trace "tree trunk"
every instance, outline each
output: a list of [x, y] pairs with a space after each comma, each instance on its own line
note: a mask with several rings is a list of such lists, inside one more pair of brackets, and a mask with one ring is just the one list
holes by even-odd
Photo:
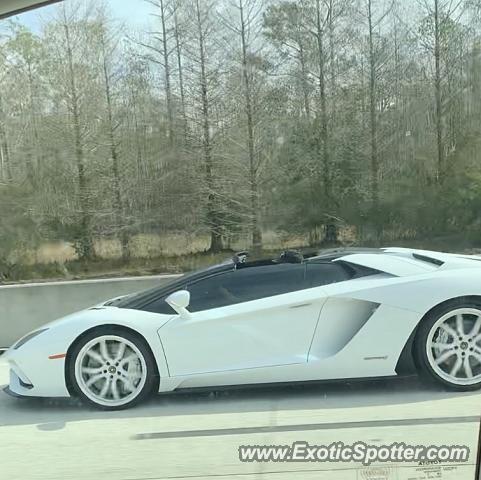
[[331, 96], [331, 115], [331, 125], [334, 124], [336, 111], [335, 101], [337, 89], [336, 88], [336, 70], [335, 66], [336, 62], [335, 57], [335, 47], [334, 12], [334, 0], [329, 0], [329, 29], [330, 71], [330, 87], [332, 91]]
[[170, 63], [167, 36], [166, 18], [164, 0], [160, 0], [160, 5], [161, 15], [160, 15], [162, 31], [162, 36], [164, 64], [165, 84], [166, 102], [167, 106], [168, 124], [169, 143], [172, 147], [174, 144], [174, 128], [173, 107], [171, 85], [171, 78]]
[[185, 93], [184, 80], [182, 58], [182, 50], [180, 42], [180, 36], [178, 19], [177, 10], [178, 6], [175, 6], [174, 15], [174, 33], [176, 48], [177, 63], [179, 82], [180, 97], [181, 101], [182, 119], [183, 124], [184, 146], [187, 142], [188, 135], [187, 124], [186, 108], [185, 99]]
[[402, 119], [400, 111], [401, 101], [401, 93], [400, 89], [402, 74], [400, 67], [400, 52], [398, 34], [398, 28], [397, 23], [394, 26], [394, 61], [395, 83], [395, 91], [394, 96], [396, 108], [395, 125], [395, 129], [394, 136], [395, 140], [394, 151], [394, 160], [397, 162], [401, 162], [401, 137], [403, 129], [402, 124]]
[[207, 82], [206, 64], [205, 43], [204, 33], [202, 27], [202, 23], [200, 7], [200, 0], [196, 0], [196, 16], [198, 31], [200, 71], [201, 100], [202, 108], [203, 149], [205, 172], [205, 178], [207, 193], [207, 215], [211, 236], [211, 242], [209, 250], [214, 253], [221, 251], [223, 247], [222, 240], [222, 227], [217, 206], [217, 201], [215, 195], [212, 154], [211, 132], [210, 109]]
[[[31, 147], [35, 152], [33, 156], [35, 157], [36, 161], [35, 169], [38, 170], [41, 164], [40, 157], [40, 147], [39, 136], [37, 126], [36, 112], [34, 94], [35, 86], [33, 73], [31, 64], [29, 62], [28, 67], [29, 97], [30, 109], [30, 114], [32, 127], [33, 141]], [[29, 180], [33, 187], [35, 186], [35, 173], [36, 172], [32, 171]], [[33, 168], [33, 161], [32, 166]]]
[[320, 106], [320, 141], [322, 148], [323, 181], [325, 202], [324, 210], [329, 210], [331, 206], [331, 183], [329, 137], [327, 103], [325, 83], [325, 64], [324, 35], [321, 14], [320, 0], [316, 0], [317, 41], [319, 68], [319, 84]]
[[102, 48], [104, 83], [107, 110], [108, 132], [108, 138], [112, 163], [113, 182], [114, 198], [115, 202], [114, 206], [115, 212], [116, 228], [120, 233], [120, 238], [122, 257], [125, 261], [130, 258], [129, 241], [127, 233], [125, 229], [123, 216], [124, 212], [121, 191], [121, 183], [119, 167], [119, 154], [116, 139], [113, 114], [110, 75], [109, 71], [105, 41], [104, 35], [102, 34], [101, 44]]
[[439, 8], [439, 0], [434, 0], [434, 17], [435, 37], [434, 41], [435, 73], [435, 97], [436, 119], [437, 158], [437, 180], [439, 183], [443, 183], [444, 171], [444, 147], [443, 143], [442, 108], [441, 87], [440, 48], [440, 31]]
[[7, 182], [11, 182], [13, 178], [10, 159], [10, 150], [6, 131], [5, 124], [5, 114], [3, 110], [3, 103], [1, 95], [0, 98], [0, 151], [2, 170], [2, 174], [3, 178], [5, 178]]
[[370, 100], [369, 104], [370, 112], [370, 132], [371, 154], [371, 209], [372, 221], [374, 222], [376, 233], [379, 236], [380, 225], [378, 220], [379, 210], [379, 167], [377, 137], [377, 124], [376, 101], [377, 94], [376, 87], [376, 65], [374, 47], [374, 37], [372, 13], [372, 0], [368, 0], [368, 15], [369, 37], [369, 92]]
[[303, 98], [304, 104], [304, 108], [306, 116], [309, 119], [311, 115], [310, 109], [309, 94], [307, 75], [307, 71], [305, 58], [304, 47], [302, 43], [303, 42], [299, 42], [299, 62], [301, 70], [301, 77]]
[[137, 172], [139, 180], [144, 178], [144, 161], [143, 156], [142, 145], [140, 137], [140, 131], [137, 113], [134, 112], [133, 116], [134, 122], [135, 144], [136, 148], [137, 166]]
[[242, 53], [242, 67], [244, 84], [245, 102], [245, 109], [247, 128], [247, 142], [249, 162], [249, 176], [250, 198], [251, 216], [252, 226], [251, 224], [252, 245], [254, 252], [259, 252], [262, 247], [262, 234], [259, 223], [259, 198], [257, 172], [257, 168], [255, 155], [254, 136], [253, 121], [252, 94], [248, 69], [246, 29], [243, 0], [239, 0], [241, 41]]
[[[330, 106], [329, 110], [330, 118], [330, 146], [329, 146], [331, 158], [336, 159], [337, 157], [337, 139], [335, 135], [337, 130], [337, 111], [338, 91], [337, 86], [336, 47], [334, 13], [334, 0], [329, 0], [329, 21], [328, 25], [329, 31], [329, 63], [330, 98]], [[337, 206], [336, 196], [334, 195], [332, 199], [335, 205]]]
[[64, 11], [64, 27], [68, 68], [68, 74], [70, 86], [70, 112], [72, 116], [77, 173], [79, 192], [80, 214], [80, 231], [77, 237], [77, 251], [81, 259], [90, 259], [93, 255], [93, 243], [91, 237], [90, 201], [85, 170], [83, 145], [82, 138], [79, 99], [76, 82], [73, 59], [73, 53], [69, 25]]

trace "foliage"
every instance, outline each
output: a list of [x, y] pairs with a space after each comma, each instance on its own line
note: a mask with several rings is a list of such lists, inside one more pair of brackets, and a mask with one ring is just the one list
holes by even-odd
[[0, 255], [4, 271], [10, 269], [12, 253], [21, 244], [31, 248], [51, 238], [76, 244], [81, 263], [95, 259], [95, 238], [119, 238], [124, 261], [128, 262], [130, 239], [140, 233], [181, 233], [191, 236], [211, 235], [210, 250], [217, 251], [249, 235], [251, 244], [261, 240], [262, 231], [275, 230], [308, 237], [313, 245], [325, 245], [327, 225], [353, 229], [352, 242], [382, 244], [465, 235], [471, 246], [479, 246], [481, 234], [481, 150], [480, 146], [481, 90], [480, 15], [474, 1], [464, 1], [388, 2], [377, 0], [315, 0], [258, 2], [251, 0], [152, 0], [152, 20], [136, 30], [118, 24], [102, 2], [67, 0], [36, 34], [19, 22], [6, 23], [5, 36], [0, 38]]

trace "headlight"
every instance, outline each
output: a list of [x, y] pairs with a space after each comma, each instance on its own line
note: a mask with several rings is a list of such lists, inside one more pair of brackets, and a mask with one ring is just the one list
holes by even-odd
[[14, 350], [17, 350], [29, 341], [42, 333], [48, 330], [48, 328], [44, 328], [44, 329], [37, 330], [28, 334], [20, 339], [13, 347]]

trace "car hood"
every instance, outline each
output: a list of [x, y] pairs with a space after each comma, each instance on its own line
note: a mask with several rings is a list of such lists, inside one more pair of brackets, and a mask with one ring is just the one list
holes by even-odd
[[90, 326], [96, 326], [116, 324], [125, 326], [136, 329], [142, 329], [146, 328], [149, 330], [153, 329], [157, 330], [176, 315], [159, 314], [135, 310], [123, 309], [111, 306], [106, 306], [101, 304], [71, 314], [60, 318], [46, 324], [43, 328], [47, 327], [51, 328], [80, 326], [90, 328]]

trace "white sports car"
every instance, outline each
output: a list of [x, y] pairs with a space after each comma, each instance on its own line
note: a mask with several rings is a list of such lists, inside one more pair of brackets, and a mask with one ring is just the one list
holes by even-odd
[[481, 388], [481, 257], [396, 248], [379, 250], [338, 250], [307, 257], [287, 251], [276, 260], [248, 262], [243, 255], [235, 256], [233, 260], [177, 279], [166, 285], [112, 300], [48, 324], [21, 339], [5, 354], [11, 369], [7, 393], [20, 396], [49, 397], [78, 396], [85, 402], [107, 410], [131, 407], [153, 392], [168, 392], [186, 388], [392, 376], [418, 371], [424, 377], [454, 390], [465, 391]]

